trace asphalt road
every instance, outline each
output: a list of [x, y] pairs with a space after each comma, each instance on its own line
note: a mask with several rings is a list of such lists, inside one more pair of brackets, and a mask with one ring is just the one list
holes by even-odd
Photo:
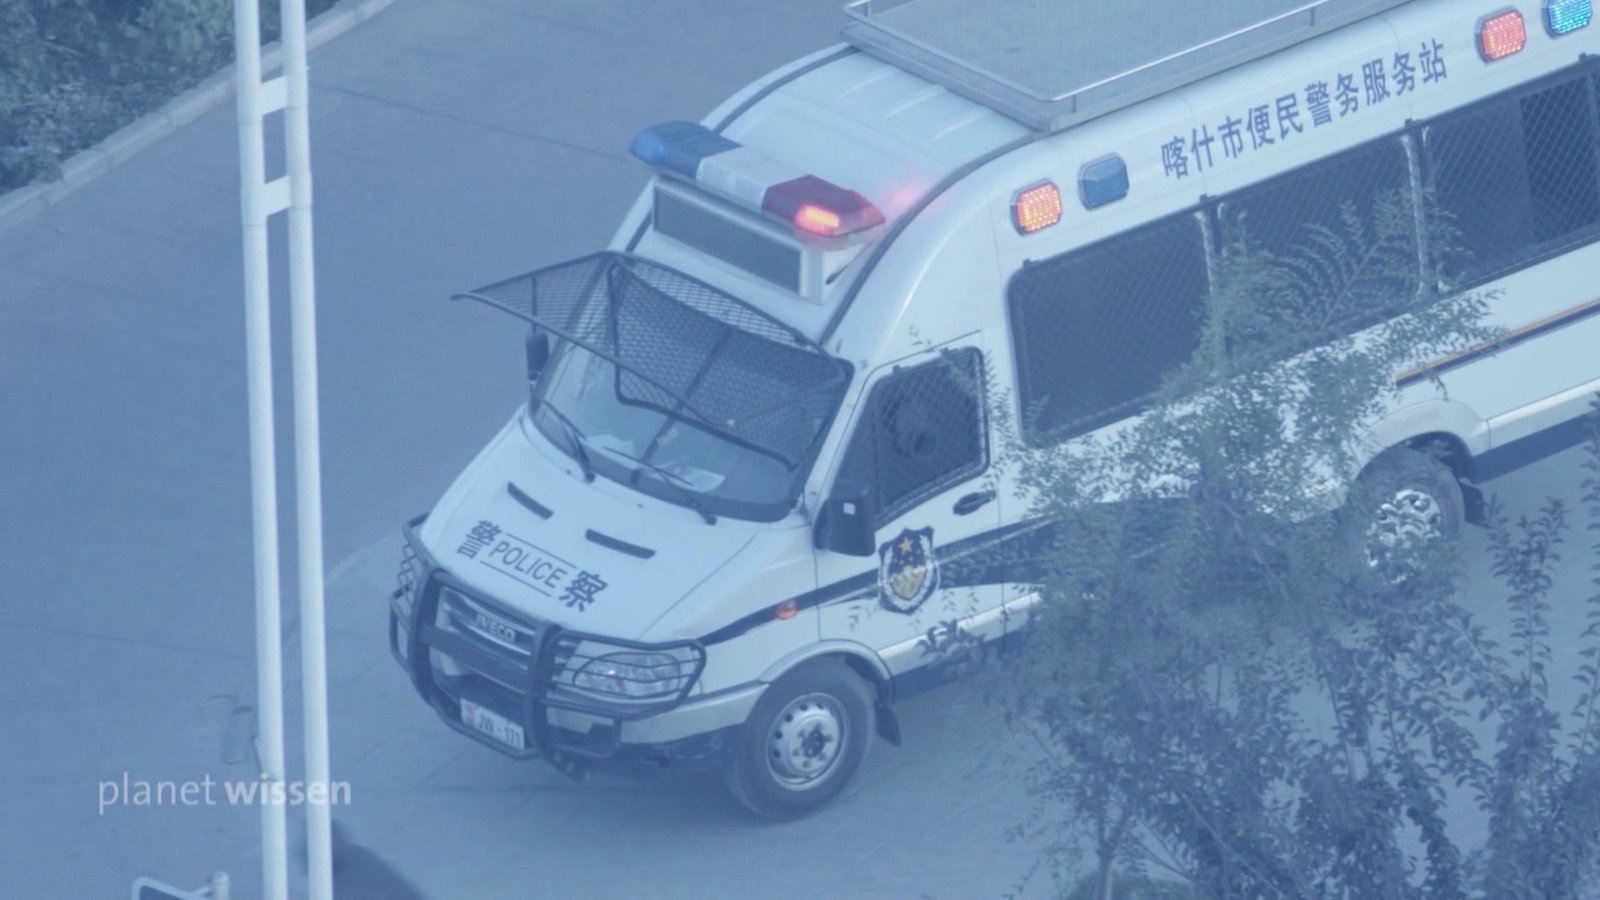
[[[412, 692], [384, 646], [384, 602], [397, 560], [399, 523], [425, 509], [523, 398], [520, 328], [485, 308], [449, 304], [448, 293], [600, 248], [647, 175], [624, 149], [637, 129], [670, 118], [696, 118], [756, 75], [836, 39], [840, 0], [786, 0], [781, 4], [588, 0], [403, 1], [313, 54], [312, 134], [315, 169], [334, 778], [351, 784], [338, 818], [431, 897], [1000, 897], [1038, 858], [1038, 843], [1006, 837], [1032, 808], [1021, 776], [1029, 758], [975, 683], [933, 692], [901, 709], [905, 748], [877, 743], [856, 786], [829, 810], [783, 826], [753, 824], [709, 776], [575, 784], [540, 763], [514, 763], [447, 730]], [[0, 897], [119, 897], [139, 873], [196, 885], [217, 868], [232, 875], [236, 898], [259, 894], [258, 811], [250, 805], [106, 802], [106, 782], [250, 780], [254, 674], [250, 520], [234, 117], [225, 105], [63, 202], [0, 235], [0, 674]], [[1573, 451], [1495, 483], [1513, 512], [1530, 511], [1544, 495], [1577, 497], [1578, 455]], [[1589, 554], [1574, 545], [1558, 581], [1561, 614], [1580, 624]], [[1474, 561], [1475, 603], [1493, 609], [1485, 564]]]

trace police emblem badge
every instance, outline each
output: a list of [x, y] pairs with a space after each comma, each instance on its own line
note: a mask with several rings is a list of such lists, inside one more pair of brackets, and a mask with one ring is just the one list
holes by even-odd
[[928, 527], [916, 530], [906, 529], [897, 537], [880, 547], [879, 590], [880, 601], [884, 607], [892, 611], [908, 614], [914, 612], [937, 589], [939, 578], [938, 562], [934, 554], [933, 529]]

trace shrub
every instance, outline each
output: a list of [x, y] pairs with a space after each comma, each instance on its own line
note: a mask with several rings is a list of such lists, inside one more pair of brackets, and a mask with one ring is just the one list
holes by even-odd
[[[159, 106], [229, 63], [232, 56], [232, 5], [230, 0], [0, 0], [0, 192], [59, 177], [61, 162]], [[274, 40], [277, 33], [277, 3], [262, 3], [263, 41]], [[308, 16], [329, 9], [336, 0], [306, 0]]]

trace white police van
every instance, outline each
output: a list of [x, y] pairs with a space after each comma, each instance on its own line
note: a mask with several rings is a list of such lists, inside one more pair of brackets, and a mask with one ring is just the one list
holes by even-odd
[[[1438, 532], [1459, 529], [1474, 483], [1578, 441], [1586, 400], [1600, 380], [1600, 38], [1589, 0], [1236, 0], [1228, 3], [972, 4], [955, 0], [860, 1], [847, 8], [846, 43], [801, 60], [742, 90], [700, 123], [673, 122], [643, 130], [630, 148], [654, 173], [608, 250], [467, 293], [527, 321], [530, 398], [427, 515], [412, 522], [390, 624], [392, 649], [422, 695], [451, 727], [515, 757], [542, 757], [573, 774], [600, 764], [720, 764], [743, 803], [772, 818], [803, 814], [836, 795], [860, 765], [875, 734], [899, 741], [890, 704], [950, 676], [953, 651], [1004, 645], [1034, 599], [1017, 548], [1048, 533], [991, 463], [998, 439], [987, 405], [1002, 395], [1033, 445], [1079, 438], [1134, 415], [1165, 373], [1188, 356], [1219, 248], [1247, 217], [1270, 243], [1389, 192], [1430, 197], [1455, 218], [1469, 261], [1448, 269], [1449, 288], [1493, 290], [1498, 340], [1400, 374], [1401, 398], [1372, 429], [1373, 460], [1363, 474], [1400, 513]], [[1341, 335], [1383, 319], [1382, 304], [1330, 326]], [[1420, 211], [1412, 240], [1419, 263], [1432, 251]], [[1447, 447], [1443, 459], [1411, 449], [1425, 441]]]

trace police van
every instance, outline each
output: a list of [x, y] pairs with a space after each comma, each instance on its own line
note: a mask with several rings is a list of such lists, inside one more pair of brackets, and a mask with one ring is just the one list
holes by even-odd
[[[1225, 3], [975, 4], [961, 0], [858, 1], [845, 9], [844, 41], [745, 87], [704, 119], [645, 127], [630, 145], [650, 179], [607, 250], [464, 293], [525, 321], [530, 397], [427, 515], [411, 522], [389, 622], [392, 650], [421, 695], [453, 729], [516, 758], [543, 758], [574, 775], [602, 765], [719, 765], [738, 800], [769, 818], [800, 816], [839, 794], [877, 736], [900, 741], [892, 704], [949, 677], [952, 647], [999, 647], [1012, 640], [1037, 594], [1006, 561], [1008, 545], [1040, 529], [995, 459], [1001, 438], [989, 404], [1004, 401], [1031, 446], [1088, 438], [1137, 414], [1165, 374], [1190, 355], [1221, 247], [1247, 218], [1269, 243], [1396, 193], [1419, 208], [1408, 240], [1421, 272], [1433, 251], [1423, 193], [1453, 218], [1466, 255], [1444, 267], [1450, 290], [1485, 290], [1497, 339], [1398, 374], [1399, 396], [1371, 428], [1365, 478], [1390, 506], [1437, 533], [1459, 530], [1475, 483], [1578, 442], [1587, 398], [1600, 387], [1600, 41], [1589, 0], [1234, 0]], [[1379, 307], [1349, 315], [1343, 334], [1383, 320]]]

